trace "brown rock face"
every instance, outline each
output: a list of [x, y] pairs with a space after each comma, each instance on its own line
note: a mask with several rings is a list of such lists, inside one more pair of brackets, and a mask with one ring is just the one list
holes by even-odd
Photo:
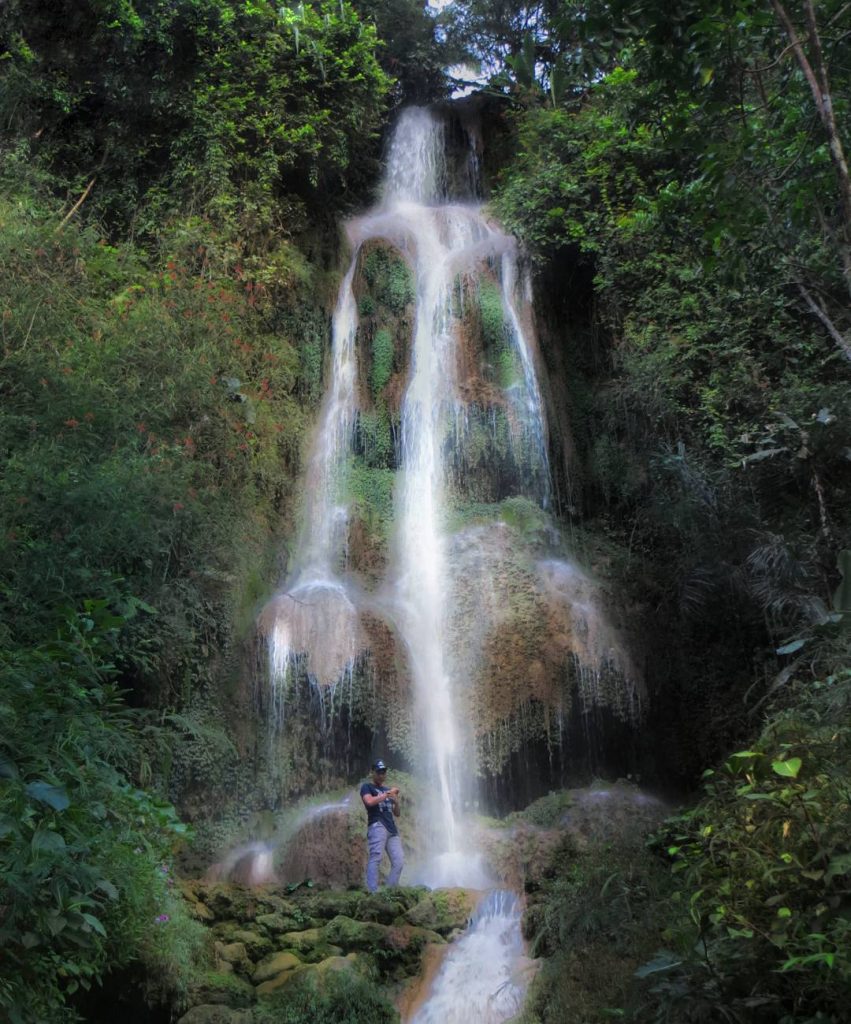
[[571, 687], [578, 686], [583, 703], [607, 704], [626, 717], [637, 714], [641, 688], [618, 635], [602, 612], [598, 587], [577, 566], [562, 560], [536, 558], [514, 529], [501, 522], [462, 530], [454, 539], [452, 551], [455, 581], [456, 619], [453, 632], [455, 649], [468, 686], [469, 720], [476, 736], [483, 737], [507, 726], [530, 705], [537, 705], [555, 720], [570, 706]]
[[365, 827], [356, 832], [347, 812], [342, 811], [338, 813], [327, 814], [304, 826], [288, 846], [281, 868], [281, 876], [290, 881], [298, 881], [309, 878], [318, 883], [347, 886], [361, 884], [364, 877], [366, 860]]

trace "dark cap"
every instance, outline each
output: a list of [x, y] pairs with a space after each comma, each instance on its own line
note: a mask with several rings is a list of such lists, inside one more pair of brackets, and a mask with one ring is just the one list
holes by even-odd
[[378, 759], [372, 766], [373, 771], [378, 772], [386, 772], [387, 768], [383, 760]]

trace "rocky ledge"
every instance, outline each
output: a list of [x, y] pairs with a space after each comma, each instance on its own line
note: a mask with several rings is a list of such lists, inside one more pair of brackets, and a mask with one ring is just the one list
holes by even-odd
[[460, 889], [440, 890], [401, 887], [370, 894], [360, 890], [319, 890], [305, 886], [272, 886], [249, 888], [232, 885], [185, 881], [180, 884], [191, 914], [209, 929], [210, 969], [195, 979], [187, 992], [181, 1024], [249, 1024], [255, 1018], [252, 1008], [282, 994], [310, 988], [321, 992], [331, 976], [347, 972], [374, 979], [393, 999], [421, 972], [423, 958], [428, 950], [445, 944], [467, 926], [478, 893]]

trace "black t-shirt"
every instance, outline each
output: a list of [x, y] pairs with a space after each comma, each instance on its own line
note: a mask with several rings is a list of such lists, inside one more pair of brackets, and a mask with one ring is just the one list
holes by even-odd
[[[383, 824], [391, 835], [396, 835], [398, 832], [393, 813], [392, 803], [389, 799], [375, 805], [366, 807], [368, 818], [368, 827], [377, 822]], [[364, 782], [360, 789], [360, 796], [369, 795], [374, 796], [388, 792], [390, 787], [377, 786], [370, 782]]]

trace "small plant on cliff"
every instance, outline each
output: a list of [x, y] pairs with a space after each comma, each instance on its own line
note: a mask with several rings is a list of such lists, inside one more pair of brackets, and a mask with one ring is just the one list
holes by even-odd
[[412, 302], [415, 294], [413, 281], [410, 269], [402, 257], [392, 250], [382, 247], [371, 251], [364, 263], [364, 274], [374, 299], [392, 313], [398, 316], [403, 313], [408, 304]]
[[501, 294], [494, 282], [484, 278], [479, 281], [478, 302], [478, 308], [481, 324], [483, 340], [487, 348], [496, 351], [500, 350], [505, 344], [506, 336], [506, 329]]

